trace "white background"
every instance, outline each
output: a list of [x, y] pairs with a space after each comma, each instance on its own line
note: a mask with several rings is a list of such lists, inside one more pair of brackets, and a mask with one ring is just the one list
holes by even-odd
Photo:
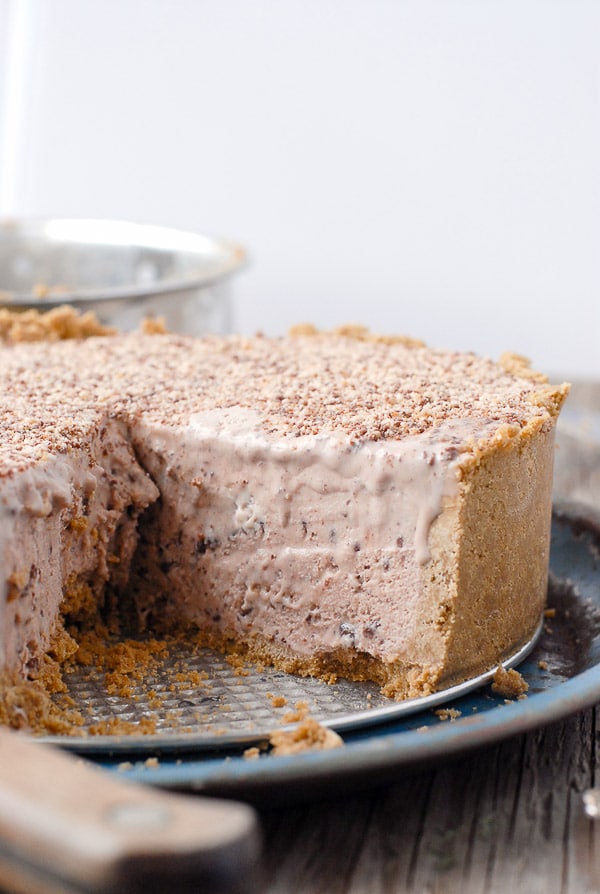
[[434, 344], [498, 356], [505, 348], [518, 351], [551, 374], [600, 377], [600, 2], [593, 0], [142, 0], [0, 0], [0, 214], [97, 216], [171, 225], [235, 239], [248, 248], [253, 264], [236, 282], [236, 329], [277, 333], [304, 319], [323, 327], [360, 321], [377, 330], [408, 332]]

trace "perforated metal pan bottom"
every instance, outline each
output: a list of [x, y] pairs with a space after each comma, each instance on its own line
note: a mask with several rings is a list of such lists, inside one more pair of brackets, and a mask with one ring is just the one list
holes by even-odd
[[[334, 684], [284, 673], [271, 668], [258, 669], [250, 663], [240, 666], [219, 653], [207, 648], [199, 650], [179, 641], [172, 645], [152, 672], [133, 688], [127, 697], [108, 694], [103, 674], [90, 675], [89, 670], [69, 674], [66, 679], [70, 695], [86, 720], [79, 736], [45, 736], [39, 740], [81, 753], [137, 755], [197, 751], [223, 752], [266, 743], [274, 729], [284, 729], [305, 714], [339, 733], [368, 727], [442, 705], [489, 683], [497, 668], [431, 695], [398, 702], [382, 696], [376, 684], [339, 681]], [[136, 725], [152, 720], [155, 732], [138, 735], [135, 730], [125, 735], [93, 735], [88, 732], [92, 726], [116, 720]], [[506, 669], [517, 665], [533, 650], [542, 630], [541, 620], [535, 636], [502, 664]]]

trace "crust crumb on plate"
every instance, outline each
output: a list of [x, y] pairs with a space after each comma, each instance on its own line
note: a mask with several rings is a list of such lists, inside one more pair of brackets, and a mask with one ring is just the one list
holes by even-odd
[[305, 701], [298, 701], [295, 705], [295, 710], [287, 712], [282, 718], [282, 722], [287, 724], [301, 722], [307, 718], [309, 710], [309, 704]]
[[435, 711], [435, 714], [440, 720], [453, 722], [461, 716], [462, 716], [462, 712], [459, 710], [451, 708], [443, 708]]
[[507, 669], [499, 665], [493, 677], [492, 689], [496, 694], [510, 698], [517, 698], [524, 695], [529, 688], [527, 683], [521, 674], [514, 669]]
[[276, 756], [286, 756], [310, 751], [327, 750], [341, 747], [344, 743], [341, 737], [332, 730], [325, 727], [312, 718], [307, 718], [291, 730], [276, 730], [270, 735], [271, 755]]

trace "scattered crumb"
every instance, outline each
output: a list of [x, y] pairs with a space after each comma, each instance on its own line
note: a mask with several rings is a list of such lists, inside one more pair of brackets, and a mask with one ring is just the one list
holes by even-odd
[[147, 735], [156, 733], [157, 727], [157, 723], [155, 718], [145, 717], [138, 722], [124, 720], [118, 717], [114, 717], [107, 720], [101, 721], [88, 727], [86, 732], [90, 735]]
[[545, 671], [548, 670], [548, 665], [547, 661], [543, 660], [539, 660], [538, 662], [538, 666], [540, 669]]
[[76, 735], [84, 721], [80, 712], [72, 710], [71, 705], [67, 704], [66, 710], [56, 705], [44, 682], [37, 680], [23, 681], [5, 680], [3, 675], [0, 681], [3, 693], [0, 703], [0, 724], [16, 730], [21, 729], [36, 733], [40, 732], [61, 735]]
[[144, 766], [148, 769], [155, 769], [159, 767], [159, 759], [156, 757], [148, 757], [144, 762]]
[[430, 728], [429, 726], [425, 725], [419, 727], [415, 730], [418, 732], [425, 732], [429, 730]]
[[506, 669], [500, 665], [494, 675], [492, 685], [492, 690], [496, 693], [509, 699], [513, 699], [523, 695], [529, 688], [527, 683], [519, 672], [513, 669]]
[[463, 714], [460, 710], [452, 708], [443, 708], [438, 710], [434, 711], [435, 715], [439, 717], [440, 720], [449, 720], [452, 722], [459, 718]]
[[244, 750], [243, 755], [244, 759], [249, 760], [257, 760], [260, 756], [260, 751], [258, 747], [254, 746]]
[[133, 769], [133, 764], [129, 761], [124, 761], [119, 764], [117, 768], [118, 770], [123, 772], [126, 771]]
[[554, 618], [556, 615], [556, 609], [554, 608], [546, 608], [543, 613], [545, 618]]
[[306, 718], [293, 729], [288, 731], [284, 730], [278, 730], [273, 732], [270, 737], [271, 755], [276, 756], [292, 755], [304, 752], [322, 750], [327, 750], [343, 746], [343, 740], [338, 734], [322, 725], [312, 718]]
[[300, 701], [295, 703], [295, 711], [291, 711], [285, 714], [282, 719], [282, 723], [294, 723], [303, 721], [308, 716], [309, 706], [307, 702], [304, 701]]
[[287, 700], [284, 696], [280, 695], [274, 695], [270, 693], [267, 693], [267, 697], [271, 703], [274, 708], [280, 708], [285, 706], [288, 704]]

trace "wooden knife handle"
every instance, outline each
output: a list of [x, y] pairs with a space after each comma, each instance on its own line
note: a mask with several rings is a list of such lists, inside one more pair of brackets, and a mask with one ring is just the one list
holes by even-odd
[[116, 778], [116, 775], [52, 747], [27, 740], [22, 735], [0, 727], [0, 890], [20, 894], [65, 894], [81, 892], [88, 894], [154, 894], [158, 892], [217, 894], [249, 894], [258, 890], [259, 835], [256, 815], [249, 806], [233, 802], [169, 793]]

